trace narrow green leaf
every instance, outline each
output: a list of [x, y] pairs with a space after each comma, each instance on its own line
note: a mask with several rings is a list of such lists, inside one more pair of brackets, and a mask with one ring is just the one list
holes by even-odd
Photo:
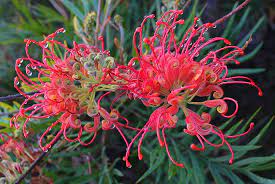
[[263, 146], [249, 145], [242, 145], [238, 146], [232, 146], [232, 148], [233, 150], [238, 152], [239, 150], [240, 152], [254, 150], [261, 148]]
[[23, 3], [19, 0], [12, 0], [12, 2], [16, 9], [20, 12], [29, 20], [33, 19], [32, 18], [31, 13], [29, 9], [26, 5], [26, 3]]
[[62, 22], [60, 21], [64, 21], [64, 17], [57, 12], [53, 9], [43, 5], [39, 5], [33, 8], [38, 12], [38, 13], [41, 18], [47, 17], [40, 22], [47, 23], [57, 21]]
[[240, 47], [242, 47], [249, 38], [249, 37], [255, 33], [261, 26], [264, 22], [265, 21], [265, 17], [264, 16], [260, 19], [259, 19], [255, 25], [247, 35], [241, 40], [237, 46]]
[[119, 170], [115, 168], [114, 170], [113, 168], [113, 174], [118, 176], [123, 177], [124, 176], [122, 172]]
[[232, 69], [228, 70], [228, 76], [242, 75], [255, 74], [263, 72], [267, 69], [263, 68], [254, 68], [256, 69], [252, 68], [248, 68], [244, 69]]
[[242, 63], [246, 61], [251, 59], [252, 58], [259, 52], [263, 45], [263, 42], [262, 42], [254, 49], [253, 50], [253, 51], [249, 53], [244, 56], [238, 58], [237, 60]]
[[233, 184], [245, 184], [243, 180], [242, 182], [242, 179], [237, 175], [229, 169], [225, 167], [220, 167], [219, 169], [223, 174], [224, 175], [228, 177], [228, 179], [229, 179], [231, 180]]
[[275, 162], [270, 162], [272, 163], [261, 164], [263, 165], [257, 165], [251, 164], [248, 166], [243, 168], [244, 170], [253, 171], [261, 171], [274, 170], [275, 166]]
[[226, 125], [229, 125], [234, 119], [234, 117], [227, 120], [227, 121], [220, 126], [218, 127], [222, 130], [228, 126]]
[[[234, 14], [234, 15], [230, 17], [227, 23], [223, 33], [221, 37], [226, 38], [227, 38], [228, 34], [233, 31], [232, 30], [232, 29], [236, 14]], [[216, 44], [216, 46], [214, 50], [216, 50], [220, 48], [224, 43], [222, 42], [218, 42], [220, 43]], [[236, 2], [233, 7], [232, 10], [232, 11], [238, 6], [238, 2]]]
[[275, 182], [275, 180], [273, 179], [264, 178], [253, 173], [248, 171], [243, 171], [241, 172], [247, 176], [256, 183], [261, 184], [274, 184]]
[[62, 0], [61, 2], [67, 7], [69, 11], [75, 15], [82, 21], [84, 20], [84, 15], [73, 3], [68, 0]]
[[209, 162], [209, 169], [213, 178], [214, 178], [215, 182], [215, 183], [220, 184], [225, 182], [225, 181], [221, 175], [219, 171], [212, 162]]
[[[236, 160], [240, 158], [244, 155], [249, 151], [258, 149], [262, 146], [246, 145], [242, 145], [244, 146], [232, 146], [232, 148], [235, 152], [234, 159]], [[219, 157], [209, 159], [215, 162], [228, 162], [229, 158], [230, 160], [231, 155], [229, 154], [227, 154], [227, 155]], [[228, 150], [227, 146], [223, 146], [223, 147], [220, 148], [223, 149]]]
[[205, 177], [201, 163], [201, 160], [200, 162], [194, 152], [190, 151], [189, 150], [190, 159], [191, 157], [192, 167], [193, 179], [194, 183], [199, 184], [205, 183], [206, 178]]
[[240, 127], [241, 124], [242, 126], [243, 122], [242, 120], [238, 122], [231, 127], [230, 128], [230, 129], [226, 131], [226, 135], [231, 135], [234, 131]]
[[263, 164], [268, 162], [273, 161], [275, 160], [275, 155], [271, 155], [273, 156], [259, 157], [253, 157], [245, 159], [239, 161], [234, 163], [232, 166], [234, 168], [240, 167], [246, 165], [253, 164], [251, 163], [256, 164]]
[[255, 145], [257, 142], [258, 144], [258, 142], [263, 136], [268, 129], [271, 124], [273, 121], [275, 117], [274, 115], [269, 121], [262, 129], [256, 137], [251, 140], [248, 144], [249, 145]]
[[239, 35], [240, 32], [244, 25], [247, 21], [247, 18], [251, 10], [251, 8], [249, 7], [247, 7], [238, 24], [234, 30], [231, 34], [230, 37], [233, 37], [235, 35]]
[[189, 15], [184, 24], [181, 28], [179, 32], [179, 37], [181, 38], [185, 33], [188, 27], [190, 27], [190, 26], [193, 22], [194, 18], [196, 15], [198, 3], [198, 0], [194, 0], [194, 3], [192, 7], [193, 7], [190, 14]]
[[181, 163], [183, 163], [186, 170], [190, 170], [191, 168], [188, 162], [187, 163], [187, 158], [182, 154], [184, 154], [180, 149], [180, 148], [174, 140], [175, 139], [171, 139], [171, 142], [175, 151], [176, 155], [176, 158], [179, 158]]
[[[252, 117], [248, 117], [250, 118], [246, 121], [245, 125], [246, 125], [252, 122], [252, 121], [255, 117], [261, 110], [261, 107], [260, 107], [250, 116]], [[247, 127], [243, 127], [239, 130], [238, 134], [239, 133], [243, 132], [246, 128]]]
[[81, 0], [82, 2], [83, 7], [84, 11], [84, 14], [87, 15], [88, 14], [90, 10], [90, 6], [88, 2], [88, 0]]
[[165, 156], [163, 152], [163, 150], [159, 149], [159, 153], [160, 154], [156, 155], [156, 159], [154, 163], [155, 164], [152, 164], [150, 168], [140, 177], [136, 183], [139, 183], [140, 182], [148, 176], [160, 166], [164, 160]]

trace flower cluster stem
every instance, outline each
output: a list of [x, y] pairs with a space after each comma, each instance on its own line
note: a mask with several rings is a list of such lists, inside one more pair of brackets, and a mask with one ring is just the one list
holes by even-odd
[[212, 24], [216, 25], [219, 24], [223, 22], [237, 12], [244, 8], [251, 0], [246, 0], [235, 9], [226, 15], [221, 18], [217, 20]]
[[[23, 95], [18, 93], [19, 94], [10, 95], [2, 97], [0, 97], [0, 102], [13, 100], [17, 98], [23, 98], [24, 96]], [[33, 92], [25, 93], [28, 95], [32, 95], [38, 92], [35, 92], [37, 91]]]

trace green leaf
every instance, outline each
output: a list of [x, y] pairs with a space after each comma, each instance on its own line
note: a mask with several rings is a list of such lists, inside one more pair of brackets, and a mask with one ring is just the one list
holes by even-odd
[[221, 166], [218, 168], [222, 174], [228, 177], [228, 179], [229, 179], [231, 180], [233, 184], [245, 184], [240, 177], [233, 172], [227, 167], [221, 167]]
[[263, 129], [262, 127], [262, 129], [255, 138], [254, 138], [247, 144], [251, 145], [255, 145], [257, 142], [258, 144], [258, 142], [264, 135], [273, 121], [275, 117], [274, 115], [264, 127]]
[[88, 14], [90, 10], [90, 6], [88, 2], [88, 0], [81, 0], [82, 2], [83, 7], [85, 15], [87, 15]]
[[154, 155], [156, 159], [155, 161], [144, 174], [140, 177], [136, 183], [139, 183], [140, 182], [148, 176], [154, 171], [163, 163], [165, 156], [165, 154], [164, 154], [162, 149], [159, 149], [158, 153], [159, 153], [158, 155]]
[[262, 42], [254, 49], [253, 50], [253, 51], [249, 53], [244, 56], [238, 58], [237, 60], [242, 63], [243, 62], [244, 62], [251, 59], [252, 58], [259, 52], [263, 45], [263, 42]]
[[249, 145], [241, 145], [237, 146], [232, 146], [232, 148], [233, 150], [238, 152], [239, 150], [240, 152], [254, 150], [261, 148], [263, 146]]
[[191, 157], [192, 167], [193, 179], [194, 183], [199, 184], [205, 183], [205, 175], [203, 171], [202, 165], [201, 164], [201, 160], [200, 162], [194, 152], [189, 151], [190, 159]]
[[255, 74], [263, 72], [267, 69], [263, 68], [247, 68], [245, 69], [230, 69], [228, 72], [228, 76], [242, 75]]
[[0, 108], [1, 108], [8, 111], [9, 112], [14, 110], [14, 108], [10, 105], [6, 103], [2, 102], [0, 102]]
[[209, 164], [209, 169], [213, 178], [214, 178], [215, 182], [216, 183], [218, 184], [223, 183], [225, 182], [219, 171], [211, 161]]
[[261, 171], [274, 170], [275, 166], [275, 162], [271, 162], [271, 163], [262, 164], [258, 165], [251, 164], [248, 166], [243, 168], [243, 169], [251, 171]]
[[38, 16], [45, 19], [42, 20], [43, 23], [51, 23], [55, 21], [62, 22], [60, 21], [64, 21], [64, 17], [57, 12], [51, 8], [43, 5], [39, 5], [33, 8], [38, 12], [39, 15]]
[[[252, 146], [256, 144], [262, 137], [268, 129], [270, 125], [274, 119], [275, 116], [273, 116], [260, 132], [259, 132], [257, 136], [250, 141], [247, 145], [248, 146]], [[243, 149], [243, 150], [236, 153], [235, 154], [235, 160], [242, 157], [243, 156], [250, 150], [248, 149]], [[224, 156], [213, 159], [213, 160], [218, 161], [225, 161], [229, 159], [231, 157], [228, 155], [226, 156]], [[248, 121], [249, 122], [253, 119], [256, 114], [260, 111], [260, 107], [251, 117]]]
[[235, 35], [239, 35], [239, 34], [242, 29], [244, 25], [247, 21], [247, 18], [250, 12], [251, 8], [249, 7], [247, 7], [237, 26], [235, 26], [234, 32], [233, 30], [230, 36], [231, 37], [233, 37]]
[[[231, 31], [231, 29], [233, 26], [233, 25], [235, 18], [236, 14], [235, 14], [229, 18], [228, 22], [224, 31], [221, 37], [226, 38]], [[233, 7], [232, 10], [232, 11], [238, 6], [238, 2], [236, 2]]]
[[251, 35], [252, 35], [261, 27], [265, 20], [265, 19], [264, 15], [261, 19], [259, 19], [255, 25], [247, 35], [241, 40], [237, 46], [240, 47], [242, 47], [249, 38]]
[[255, 157], [244, 159], [234, 163], [232, 166], [234, 168], [239, 167], [250, 164], [263, 164], [268, 162], [273, 161], [275, 160], [275, 155], [271, 155], [273, 156], [259, 157]]
[[[234, 149], [235, 154], [234, 156], [235, 160], [241, 157], [247, 153], [249, 151], [258, 149], [262, 146], [246, 145], [242, 145], [240, 146], [232, 146], [233, 151]], [[215, 162], [221, 162], [228, 161], [230, 159], [231, 155], [227, 154], [229, 155], [227, 155], [219, 157], [209, 159]], [[221, 148], [221, 149], [225, 149], [227, 150], [229, 149], [225, 146], [224, 146], [222, 147]]]
[[251, 123], [251, 122], [259, 112], [261, 109], [261, 107], [259, 107], [251, 116], [247, 121], [246, 120], [245, 126], [244, 126], [238, 131], [238, 135], [239, 134], [245, 131], [247, 125]]
[[185, 22], [181, 28], [180, 27], [179, 36], [180, 38], [184, 35], [189, 26], [193, 23], [194, 18], [196, 15], [198, 3], [198, 0], [194, 0], [194, 2], [191, 12], [188, 17], [185, 21]]
[[12, 0], [12, 2], [16, 9], [20, 12], [29, 20], [33, 19], [32, 18], [31, 13], [29, 9], [26, 5], [26, 3], [23, 3], [19, 0]]
[[[232, 31], [232, 29], [234, 22], [236, 14], [234, 14], [234, 15], [230, 17], [226, 25], [226, 28], [225, 28], [223, 33], [221, 37], [226, 38], [227, 38], [228, 34]], [[218, 42], [220, 43], [216, 44], [216, 46], [214, 50], [216, 50], [220, 48], [224, 43], [222, 42]], [[232, 11], [238, 6], [238, 2], [236, 2], [233, 7], [232, 10]]]
[[253, 173], [249, 171], [243, 171], [241, 172], [247, 176], [256, 183], [261, 184], [274, 184], [275, 182], [275, 180], [273, 179], [264, 178]]
[[229, 119], [224, 123], [220, 126], [219, 127], [221, 130], [225, 129], [227, 126], [228, 125], [234, 120], [234, 117], [233, 117]]
[[84, 15], [73, 3], [68, 0], [65, 0], [61, 1], [69, 10], [70, 11], [75, 15], [82, 21], [84, 20]]
[[115, 168], [114, 170], [113, 168], [113, 174], [118, 176], [123, 177], [124, 176], [122, 172], [119, 170]]

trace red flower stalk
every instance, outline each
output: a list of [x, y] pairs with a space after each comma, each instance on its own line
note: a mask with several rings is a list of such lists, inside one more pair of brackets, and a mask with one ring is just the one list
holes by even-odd
[[[167, 12], [157, 21], [154, 33], [149, 37], [143, 37], [143, 31], [147, 20], [154, 18], [154, 15], [146, 16], [141, 25], [135, 31], [133, 37], [133, 44], [138, 56], [131, 59], [128, 65], [128, 80], [130, 81], [128, 87], [128, 97], [141, 99], [145, 106], [157, 106], [158, 108], [153, 112], [148, 121], [135, 137], [129, 145], [124, 159], [128, 168], [130, 165], [128, 158], [130, 153], [130, 149], [136, 139], [141, 136], [138, 146], [139, 158], [142, 159], [142, 155], [140, 149], [145, 134], [150, 131], [156, 131], [160, 146], [165, 146], [168, 154], [172, 162], [179, 166], [184, 166], [178, 163], [170, 156], [164, 131], [169, 128], [175, 128], [178, 119], [176, 115], [181, 108], [186, 117], [187, 128], [185, 132], [191, 135], [196, 135], [203, 147], [199, 148], [193, 145], [190, 147], [196, 150], [203, 150], [204, 146], [202, 139], [209, 144], [216, 147], [222, 146], [225, 143], [229, 148], [232, 154], [230, 161], [231, 164], [233, 160], [233, 150], [225, 138], [234, 138], [238, 136], [225, 136], [218, 128], [210, 124], [211, 117], [205, 113], [200, 116], [187, 108], [187, 106], [194, 105], [202, 105], [211, 108], [216, 108], [221, 115], [227, 118], [235, 116], [238, 110], [238, 104], [236, 100], [227, 97], [223, 98], [224, 92], [222, 86], [228, 84], [247, 84], [257, 88], [259, 96], [263, 95], [261, 89], [255, 84], [253, 80], [247, 77], [241, 76], [227, 77], [228, 71], [227, 64], [232, 63], [239, 64], [236, 57], [244, 54], [244, 49], [236, 46], [232, 46], [230, 41], [221, 37], [217, 37], [207, 40], [204, 36], [208, 29], [217, 27], [212, 23], [206, 23], [198, 26], [199, 17], [195, 17], [193, 24], [187, 30], [182, 38], [176, 38], [176, 31], [178, 25], [184, 24], [184, 20], [178, 18], [184, 12], [181, 10], [172, 10]], [[203, 137], [211, 133], [216, 134], [223, 140], [221, 145], [213, 145]], [[209, 51], [206, 55], [202, 56], [202, 52], [209, 46], [218, 42], [222, 42], [226, 45], [219, 49]], [[227, 114], [228, 110], [228, 101], [232, 101], [235, 105], [235, 111], [230, 115]], [[195, 97], [204, 97], [208, 100], [200, 101], [194, 101]], [[212, 95], [215, 98], [209, 100]], [[162, 129], [162, 137], [159, 130]], [[249, 132], [253, 126], [252, 123]]]
[[[72, 142], [78, 141], [83, 145], [90, 145], [94, 140], [101, 125], [104, 130], [112, 129], [115, 126], [126, 141], [119, 127], [121, 126], [128, 127], [118, 121], [119, 118], [126, 119], [121, 116], [113, 109], [109, 114], [104, 108], [100, 106], [100, 100], [105, 96], [119, 87], [120, 79], [114, 81], [109, 71], [115, 65], [114, 58], [109, 56], [109, 51], [104, 50], [104, 42], [103, 37], [98, 38], [102, 43], [102, 48], [100, 49], [83, 44], [78, 44], [74, 42], [73, 48], [69, 48], [64, 44], [54, 39], [58, 33], [65, 32], [65, 29], [59, 29], [54, 33], [49, 35], [42, 41], [38, 41], [26, 39], [26, 45], [25, 49], [26, 53], [26, 57], [17, 59], [15, 68], [17, 75], [14, 81], [15, 87], [26, 99], [22, 104], [19, 111], [11, 120], [11, 126], [15, 125], [18, 129], [18, 121], [24, 119], [23, 130], [24, 135], [28, 136], [27, 127], [28, 122], [32, 119], [38, 120], [51, 117], [55, 117], [56, 121], [52, 123], [42, 135], [39, 142], [41, 148], [45, 151], [53, 145], [62, 134], [67, 141]], [[42, 50], [42, 54], [41, 58], [35, 59], [30, 56], [29, 51], [30, 44], [34, 44]], [[44, 146], [43, 141], [53, 129], [58, 129], [57, 133], [51, 141]], [[84, 114], [94, 119], [93, 122], [82, 122], [79, 117]], [[82, 141], [83, 130], [93, 136], [88, 142]], [[97, 102], [96, 97], [100, 91], [106, 93], [101, 96]], [[27, 91], [36, 91], [37, 93], [33, 95], [26, 94]], [[67, 135], [76, 132], [78, 136]], [[56, 54], [63, 51], [65, 55]], [[25, 70], [21, 67], [25, 65]], [[18, 84], [22, 84], [20, 88]]]

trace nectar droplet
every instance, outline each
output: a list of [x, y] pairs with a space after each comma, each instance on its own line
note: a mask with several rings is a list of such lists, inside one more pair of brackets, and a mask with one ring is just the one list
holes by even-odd
[[32, 76], [32, 72], [30, 71], [28, 71], [26, 72], [28, 76]]

